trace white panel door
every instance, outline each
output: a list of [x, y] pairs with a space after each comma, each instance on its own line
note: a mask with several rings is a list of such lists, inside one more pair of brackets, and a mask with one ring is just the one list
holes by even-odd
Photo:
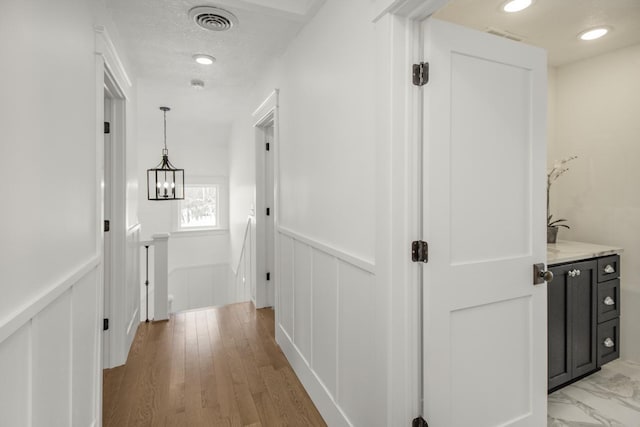
[[429, 244], [429, 262], [424, 265], [424, 416], [429, 424], [437, 427], [546, 426], [546, 284], [533, 286], [532, 264], [546, 261], [545, 207], [546, 53], [540, 49], [428, 18], [423, 25], [425, 60], [430, 63], [430, 80], [424, 88], [423, 214], [425, 239]]

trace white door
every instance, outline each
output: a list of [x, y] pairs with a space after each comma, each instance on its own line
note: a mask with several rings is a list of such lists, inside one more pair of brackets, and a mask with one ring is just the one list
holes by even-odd
[[[110, 220], [112, 199], [111, 192], [112, 159], [111, 134], [105, 132], [104, 135], [104, 194], [103, 192], [104, 202], [103, 206], [104, 212], [103, 216], [105, 221]], [[111, 241], [109, 232], [104, 232], [104, 262], [103, 269], [104, 297], [103, 302], [104, 318], [109, 319], [111, 311], [110, 306], [111, 301], [110, 297], [111, 285]], [[108, 330], [103, 331], [103, 368], [110, 368], [110, 336], [111, 332], [109, 328]], [[110, 94], [105, 91], [104, 104], [104, 122], [111, 122], [111, 112], [112, 104]]]
[[546, 261], [545, 207], [546, 123], [546, 53], [540, 49], [429, 18], [423, 25], [425, 61], [430, 63], [430, 81], [424, 88], [423, 213], [424, 238], [429, 244], [429, 262], [423, 266], [424, 306], [424, 416], [429, 425], [437, 427], [546, 426], [547, 347], [546, 342], [546, 284], [533, 286], [533, 264]]
[[265, 154], [265, 204], [269, 210], [269, 214], [265, 219], [266, 268], [268, 280], [266, 280], [266, 306], [275, 307], [275, 301], [274, 282], [276, 278], [274, 275], [275, 231], [274, 193], [274, 163], [273, 159], [274, 147], [274, 128], [272, 123], [269, 127], [265, 128], [265, 138], [270, 148]]

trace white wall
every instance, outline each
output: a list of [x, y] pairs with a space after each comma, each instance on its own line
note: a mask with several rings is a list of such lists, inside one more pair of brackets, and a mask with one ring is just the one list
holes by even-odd
[[640, 110], [640, 44], [607, 54], [557, 68], [556, 89], [556, 140], [549, 155], [559, 158], [575, 155], [580, 157], [569, 165], [571, 169], [552, 186], [552, 214], [569, 219], [571, 230], [561, 230], [559, 238], [622, 246], [625, 251], [621, 257], [622, 310], [621, 319], [621, 344], [622, 358], [640, 361], [640, 230], [640, 192], [637, 187], [640, 179], [638, 134], [640, 136], [640, 122], [637, 115]]
[[[5, 385], [0, 392], [0, 424], [5, 425], [65, 425], [92, 426], [100, 423], [102, 266], [99, 214], [96, 210], [98, 173], [96, 145], [99, 96], [96, 86], [96, 50], [94, 24], [107, 26], [116, 46], [120, 46], [103, 1], [63, 0], [54, 2], [7, 0], [0, 3], [0, 94], [0, 127], [2, 131], [0, 181], [10, 186], [0, 221], [0, 272], [0, 377]], [[125, 177], [128, 184], [128, 200], [136, 199], [137, 175]], [[136, 203], [127, 206], [129, 222], [136, 223]], [[127, 171], [135, 169], [133, 157]]]
[[328, 0], [285, 50], [264, 72], [265, 76], [256, 87], [246, 112], [234, 122], [230, 150], [232, 212], [231, 245], [234, 258], [239, 250], [244, 222], [255, 200], [254, 137], [250, 115], [275, 88], [279, 88], [280, 131], [279, 136], [280, 187], [279, 222], [279, 264], [274, 275], [278, 285], [277, 340], [329, 425], [387, 425], [387, 309], [381, 302], [389, 284], [380, 284], [376, 276], [376, 156], [375, 109], [377, 92], [375, 87], [376, 33], [369, 13], [370, 2]]
[[[169, 293], [174, 296], [173, 309], [193, 308], [205, 305], [222, 305], [229, 301], [223, 297], [228, 286], [229, 250], [229, 231], [174, 233], [175, 213], [177, 202], [155, 202], [147, 200], [146, 187], [146, 170], [153, 167], [160, 162], [163, 145], [163, 116], [159, 106], [167, 106], [172, 109], [167, 114], [167, 144], [170, 160], [175, 166], [185, 169], [185, 184], [195, 182], [199, 176], [218, 177], [228, 181], [229, 171], [229, 157], [228, 144], [231, 127], [228, 121], [221, 119], [215, 108], [215, 98], [208, 91], [197, 91], [188, 86], [178, 87], [140, 78], [138, 86], [139, 169], [138, 173], [141, 184], [140, 199], [140, 218], [144, 240], [148, 240], [153, 234], [168, 232], [172, 233], [169, 243]], [[198, 305], [189, 306], [189, 302], [198, 300], [194, 295], [212, 297], [200, 300]], [[222, 217], [228, 219], [228, 203]], [[218, 273], [222, 267], [225, 274]]]

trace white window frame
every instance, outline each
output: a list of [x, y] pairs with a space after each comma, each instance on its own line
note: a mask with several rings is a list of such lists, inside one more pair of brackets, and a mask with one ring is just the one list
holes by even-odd
[[185, 176], [185, 191], [188, 187], [211, 186], [217, 186], [217, 225], [214, 227], [181, 227], [181, 210], [183, 201], [179, 200], [175, 205], [172, 216], [173, 230], [172, 234], [181, 235], [227, 232], [229, 219], [228, 178], [221, 176]]

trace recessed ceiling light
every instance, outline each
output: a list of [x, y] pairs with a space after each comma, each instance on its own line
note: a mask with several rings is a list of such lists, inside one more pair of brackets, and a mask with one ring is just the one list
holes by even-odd
[[217, 59], [212, 56], [204, 54], [195, 54], [197, 55], [193, 55], [193, 59], [198, 63], [204, 65], [209, 65], [213, 64], [216, 60]]
[[609, 32], [609, 28], [605, 27], [600, 27], [592, 29], [580, 33], [579, 38], [582, 40], [588, 41], [597, 39], [602, 37], [608, 33]]
[[197, 79], [192, 79], [190, 83], [192, 88], [199, 90], [204, 89], [205, 85], [204, 81]]
[[506, 12], [512, 13], [521, 11], [527, 8], [532, 4], [533, 0], [510, 0], [503, 5], [502, 9]]

